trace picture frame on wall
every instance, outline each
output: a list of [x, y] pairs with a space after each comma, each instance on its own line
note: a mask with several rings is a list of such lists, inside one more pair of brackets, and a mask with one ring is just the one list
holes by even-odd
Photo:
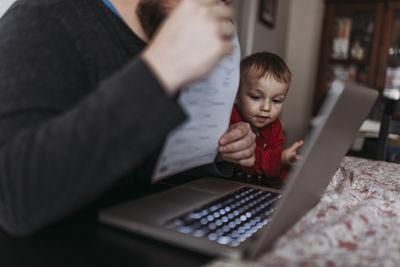
[[259, 17], [260, 21], [271, 28], [274, 28], [275, 23], [276, 19], [277, 5], [278, 0], [260, 0], [260, 13]]

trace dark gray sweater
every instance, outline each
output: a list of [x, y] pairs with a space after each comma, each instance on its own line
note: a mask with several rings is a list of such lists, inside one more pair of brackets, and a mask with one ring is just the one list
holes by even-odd
[[167, 133], [184, 120], [185, 116], [176, 102], [167, 95], [150, 70], [138, 55], [145, 45], [123, 22], [99, 0], [21, 0], [14, 4], [0, 20], [0, 227], [15, 235], [26, 235], [75, 211], [98, 196], [123, 176], [138, 169], [145, 160], [160, 147]]

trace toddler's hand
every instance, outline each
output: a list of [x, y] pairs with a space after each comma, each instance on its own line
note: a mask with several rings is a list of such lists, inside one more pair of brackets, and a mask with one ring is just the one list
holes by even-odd
[[281, 160], [281, 167], [283, 168], [287, 168], [287, 169], [294, 165], [300, 158], [300, 155], [297, 154], [297, 151], [304, 143], [303, 139], [294, 143], [288, 148], [282, 151]]

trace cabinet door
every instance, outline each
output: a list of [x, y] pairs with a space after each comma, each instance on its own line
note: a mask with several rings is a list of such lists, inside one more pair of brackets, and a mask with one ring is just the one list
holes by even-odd
[[376, 63], [381, 35], [380, 31], [383, 19], [384, 3], [350, 3], [346, 2], [334, 3], [327, 2], [325, 13], [325, 22], [321, 49], [319, 69], [315, 99], [314, 112], [317, 112], [334, 79], [349, 81], [353, 81], [375, 87], [377, 82], [376, 75], [377, 65]]
[[400, 1], [396, 2], [389, 2], [387, 12], [385, 18], [385, 23], [383, 28], [384, 36], [379, 57], [380, 59], [380, 67], [378, 71], [378, 86], [384, 89], [384, 93], [390, 97], [395, 99], [400, 97]]

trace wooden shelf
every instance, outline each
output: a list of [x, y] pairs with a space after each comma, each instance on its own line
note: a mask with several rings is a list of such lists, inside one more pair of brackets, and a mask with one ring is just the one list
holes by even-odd
[[341, 64], [345, 65], [358, 64], [369, 64], [369, 61], [366, 59], [361, 60], [349, 59], [332, 59], [332, 58], [329, 60], [331, 64]]
[[400, 67], [400, 57], [395, 57], [397, 58], [389, 58], [388, 62], [388, 66], [393, 67]]

